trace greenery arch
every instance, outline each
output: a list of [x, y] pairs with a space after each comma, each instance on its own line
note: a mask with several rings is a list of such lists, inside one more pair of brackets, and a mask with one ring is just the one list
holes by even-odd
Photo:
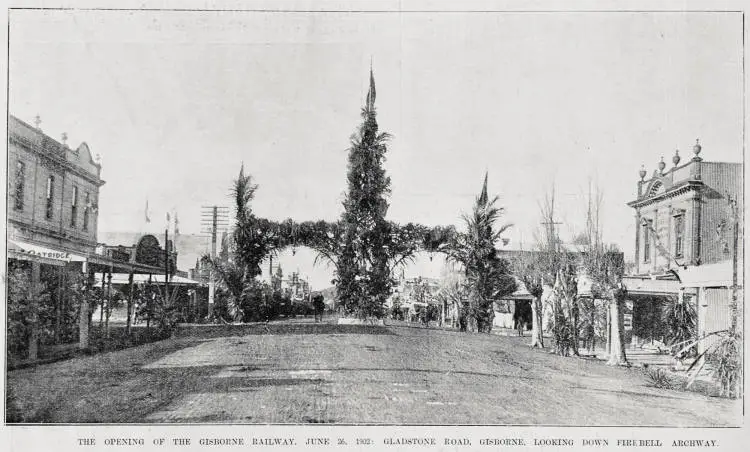
[[[348, 190], [344, 203], [344, 211], [338, 221], [295, 221], [291, 219], [276, 221], [255, 216], [250, 205], [258, 187], [242, 167], [232, 189], [236, 220], [230, 239], [230, 254], [234, 267], [217, 268], [235, 298], [240, 299], [260, 274], [263, 261], [287, 248], [305, 246], [318, 254], [316, 260], [325, 260], [334, 267], [337, 294], [346, 314], [359, 317], [381, 317], [385, 314], [384, 305], [391, 292], [394, 269], [413, 261], [418, 252], [443, 253], [450, 259], [464, 264], [477, 304], [471, 311], [477, 318], [488, 316], [491, 329], [492, 302], [500, 293], [489, 287], [508, 271], [495, 254], [494, 243], [507, 226], [496, 232], [491, 225], [503, 210], [494, 206], [496, 199], [488, 199], [486, 174], [482, 191], [477, 200], [472, 216], [465, 218], [469, 231], [461, 234], [452, 226], [431, 227], [415, 223], [399, 224], [386, 219], [390, 189], [390, 178], [386, 176], [383, 166], [389, 134], [378, 131], [375, 104], [375, 81], [371, 70], [370, 85], [365, 107], [361, 110], [362, 122], [350, 140], [347, 176]], [[502, 283], [503, 292], [512, 291], [510, 285]]]

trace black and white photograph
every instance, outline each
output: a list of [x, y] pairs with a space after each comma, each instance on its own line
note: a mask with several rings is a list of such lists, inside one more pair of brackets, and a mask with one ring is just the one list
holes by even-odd
[[[694, 8], [676, 1], [663, 10], [591, 9], [490, 8], [420, 2], [297, 2], [297, 6], [232, 2], [186, 6], [125, 2], [124, 6], [45, 2], [33, 6], [14, 4], [7, 11], [7, 146], [4, 371], [4, 427], [148, 425], [333, 426], [498, 426], [727, 428], [743, 426], [744, 282], [745, 16], [743, 10]], [[399, 446], [438, 450], [468, 450], [480, 441], [418, 430], [374, 438], [370, 450]], [[486, 429], [484, 446], [533, 448], [600, 445], [543, 439], [530, 428], [510, 439]], [[735, 450], [716, 429], [711, 437], [686, 434], [656, 444], [618, 443], [628, 435], [606, 437], [603, 446], [683, 446]], [[212, 446], [337, 446], [334, 434], [258, 443], [253, 438], [206, 436]]]

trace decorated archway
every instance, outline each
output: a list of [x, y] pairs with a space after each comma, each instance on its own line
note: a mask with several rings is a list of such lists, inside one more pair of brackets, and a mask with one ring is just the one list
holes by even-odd
[[[346, 315], [361, 317], [381, 317], [385, 315], [384, 307], [394, 284], [394, 270], [412, 261], [418, 252], [446, 253], [451, 260], [473, 263], [484, 272], [502, 272], [495, 254], [494, 241], [498, 235], [492, 231], [491, 222], [503, 211], [493, 206], [495, 199], [488, 198], [486, 174], [482, 191], [477, 199], [473, 216], [475, 237], [457, 232], [453, 226], [427, 226], [415, 223], [399, 224], [386, 219], [389, 206], [390, 182], [383, 165], [390, 135], [378, 130], [375, 105], [376, 94], [374, 77], [371, 70], [366, 103], [361, 112], [362, 122], [351, 138], [347, 169], [348, 189], [343, 203], [344, 211], [338, 221], [295, 221], [291, 219], [276, 221], [258, 217], [252, 213], [251, 202], [258, 187], [242, 167], [232, 190], [235, 203], [236, 220], [231, 237], [233, 262], [241, 267], [232, 269], [232, 276], [227, 278], [233, 285], [233, 296], [238, 299], [244, 296], [244, 288], [262, 274], [262, 264], [268, 257], [275, 256], [283, 250], [303, 246], [314, 250], [318, 258], [327, 261], [334, 269], [337, 295]], [[472, 308], [473, 315], [484, 316], [483, 310], [490, 310], [493, 292], [484, 287], [476, 292], [481, 307]]]

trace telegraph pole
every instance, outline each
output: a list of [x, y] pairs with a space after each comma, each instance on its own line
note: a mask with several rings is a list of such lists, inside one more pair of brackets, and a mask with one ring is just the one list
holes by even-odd
[[732, 235], [732, 300], [730, 309], [731, 311], [731, 331], [733, 335], [737, 331], [738, 323], [738, 263], [739, 229], [739, 213], [736, 199], [728, 195], [728, 201], [733, 230]]
[[[225, 229], [228, 224], [228, 207], [214, 205], [212, 206], [203, 206], [202, 211], [201, 220], [203, 228], [201, 232], [210, 234], [211, 238], [211, 257], [212, 261], [216, 259], [217, 253], [217, 235], [220, 228]], [[213, 311], [215, 298], [215, 289], [214, 272], [211, 266], [209, 269], [209, 289], [208, 312], [209, 319], [213, 315]]]

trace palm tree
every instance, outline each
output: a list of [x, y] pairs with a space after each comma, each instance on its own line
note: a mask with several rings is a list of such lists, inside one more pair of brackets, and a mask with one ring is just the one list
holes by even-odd
[[248, 278], [248, 273], [244, 267], [236, 262], [231, 260], [211, 259], [210, 256], [204, 256], [203, 261], [210, 266], [219, 283], [219, 287], [223, 293], [223, 302], [227, 315], [230, 319], [225, 319], [221, 309], [215, 309], [216, 316], [223, 321], [237, 321], [242, 320], [243, 314], [241, 308], [243, 298], [247, 290], [252, 283], [252, 278]]
[[511, 276], [508, 262], [498, 257], [495, 245], [500, 238], [512, 225], [506, 224], [496, 229], [495, 225], [504, 212], [503, 208], [497, 206], [498, 197], [490, 199], [487, 192], [487, 174], [485, 174], [483, 188], [476, 200], [472, 213], [463, 217], [466, 227], [466, 232], [457, 234], [454, 241], [447, 254], [449, 259], [463, 265], [470, 289], [469, 306], [467, 316], [467, 327], [468, 331], [491, 332], [494, 315], [493, 302], [515, 290], [515, 279]]

